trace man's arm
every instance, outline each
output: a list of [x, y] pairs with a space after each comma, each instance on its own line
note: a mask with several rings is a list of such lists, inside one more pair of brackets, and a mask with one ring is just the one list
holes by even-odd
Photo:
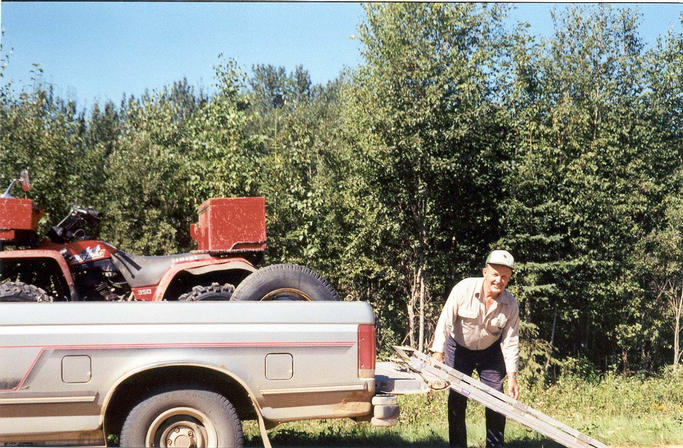
[[454, 318], [457, 312], [457, 300], [459, 283], [451, 291], [442, 311], [437, 324], [433, 343], [431, 349], [433, 353], [432, 358], [439, 362], [444, 362], [444, 353], [446, 342], [449, 332], [449, 328], [452, 327]]
[[520, 390], [517, 378], [517, 371], [519, 359], [519, 310], [517, 307], [514, 312], [508, 317], [508, 320], [503, 330], [503, 338], [501, 343], [501, 347], [504, 357], [508, 380], [508, 393], [513, 399], [518, 399]]
[[444, 353], [447, 334], [447, 323], [446, 325], [448, 310], [449, 308], [450, 296], [442, 311], [435, 330], [435, 335], [431, 350], [432, 350], [432, 357], [439, 362], [444, 362]]
[[516, 372], [508, 372], [507, 376], [508, 378], [508, 393], [513, 399], [517, 400], [519, 396], [520, 389], [517, 381]]

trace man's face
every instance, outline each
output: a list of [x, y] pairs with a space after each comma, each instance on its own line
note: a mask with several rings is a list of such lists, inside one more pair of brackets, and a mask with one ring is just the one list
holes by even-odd
[[507, 266], [488, 264], [483, 268], [484, 282], [484, 292], [489, 293], [495, 297], [497, 297], [506, 287], [512, 275], [512, 270]]

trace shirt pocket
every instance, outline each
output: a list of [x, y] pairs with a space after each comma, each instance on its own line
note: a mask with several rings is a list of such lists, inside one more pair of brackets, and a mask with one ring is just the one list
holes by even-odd
[[459, 308], [457, 312], [459, 318], [462, 323], [463, 327], [466, 328], [471, 329], [477, 326], [479, 322], [479, 314], [478, 310], [462, 308]]
[[501, 331], [505, 326], [507, 323], [507, 318], [503, 313], [499, 314], [494, 318], [490, 321], [490, 325], [491, 329], [495, 331], [497, 333]]

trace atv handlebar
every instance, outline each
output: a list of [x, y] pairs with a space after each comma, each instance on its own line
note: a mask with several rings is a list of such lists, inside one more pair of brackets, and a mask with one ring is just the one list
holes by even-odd
[[73, 206], [71, 214], [75, 213], [83, 217], [90, 224], [98, 224], [101, 220], [101, 213], [96, 210], [92, 208], [82, 208], [77, 206]]
[[59, 223], [48, 231], [48, 236], [50, 240], [56, 243], [62, 243], [88, 239], [90, 238], [86, 234], [86, 227], [96, 228], [97, 224], [101, 221], [102, 214], [93, 208], [85, 208], [77, 206], [73, 206], [69, 214]]

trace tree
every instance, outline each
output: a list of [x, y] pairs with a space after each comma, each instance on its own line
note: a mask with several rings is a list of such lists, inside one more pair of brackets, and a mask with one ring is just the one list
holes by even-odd
[[121, 137], [109, 155], [106, 170], [109, 174], [105, 184], [105, 222], [103, 226], [104, 235], [117, 245], [126, 250], [151, 254], [165, 254], [192, 249], [192, 243], [189, 233], [189, 224], [195, 220], [197, 207], [205, 200], [214, 197], [256, 195], [259, 170], [257, 161], [260, 156], [245, 134], [247, 101], [244, 96], [241, 75], [234, 61], [227, 61], [216, 66], [218, 93], [209, 98], [189, 87], [186, 82], [176, 83], [161, 91], [146, 95], [139, 101], [130, 98], [122, 112]]
[[[672, 335], [671, 345], [673, 349], [672, 364], [675, 373], [680, 362], [683, 349], [681, 345], [681, 335], [683, 331], [683, 189], [679, 189], [676, 194], [669, 196], [666, 201], [667, 204], [664, 221], [660, 227], [643, 239], [639, 245], [637, 252], [643, 273], [649, 281], [654, 301], [654, 310], [665, 319], [670, 328]], [[678, 176], [682, 179], [683, 171]]]
[[233, 59], [220, 62], [216, 67], [216, 85], [219, 92], [195, 112], [187, 125], [187, 130], [180, 143], [184, 155], [190, 163], [188, 185], [192, 195], [193, 208], [210, 197], [250, 196], [258, 194], [261, 171], [260, 159], [263, 153], [259, 135], [249, 135], [248, 129], [249, 117], [249, 101], [245, 92], [245, 77]]
[[341, 172], [333, 171], [336, 163], [337, 131], [339, 125], [338, 98], [341, 82], [337, 80], [324, 87], [318, 87], [309, 99], [300, 99], [287, 106], [287, 114], [283, 116], [277, 136], [268, 140], [268, 150], [261, 162], [263, 167], [262, 191], [266, 195], [269, 205], [268, 222], [269, 232], [272, 236], [268, 254], [271, 259], [312, 265], [324, 272], [334, 271], [332, 240], [340, 231], [332, 225], [338, 203], [333, 199], [337, 190], [337, 179]]
[[51, 86], [43, 84], [41, 80], [42, 70], [38, 68], [34, 73], [35, 86], [32, 92], [20, 92], [16, 97], [7, 90], [2, 93], [2, 114], [0, 118], [0, 165], [5, 186], [23, 169], [27, 167], [32, 177], [33, 189], [31, 196], [37, 205], [45, 210], [45, 216], [41, 223], [42, 231], [55, 223], [66, 213], [80, 195], [81, 178], [90, 176], [79, 162], [86, 150], [83, 143], [84, 121], [82, 113], [77, 112], [75, 102], [65, 101], [55, 96]]
[[[661, 197], [656, 199], [656, 213], [652, 213], [653, 229], [637, 245], [632, 258], [636, 276], [642, 284], [641, 300], [644, 319], [644, 332], [648, 337], [641, 342], [643, 355], [655, 352], [647, 358], [653, 358], [665, 348], [672, 347], [672, 363], [675, 372], [681, 359], [681, 342], [683, 298], [683, 172], [680, 168], [683, 164], [683, 33], [674, 34], [671, 30], [659, 40], [657, 45], [648, 55], [647, 71], [650, 88], [647, 93], [648, 117], [657, 137], [649, 142], [660, 157], [652, 160], [653, 170], [661, 180]], [[656, 358], [653, 362], [660, 363]]]
[[512, 198], [501, 210], [505, 224], [505, 241], [525, 262], [519, 268], [517, 291], [526, 318], [540, 325], [542, 337], [549, 339], [566, 354], [586, 355], [604, 367], [621, 362], [624, 368], [629, 368], [629, 353], [634, 344], [643, 310], [638, 296], [640, 289], [637, 279], [628, 274], [633, 268], [631, 255], [633, 246], [653, 228], [659, 215], [657, 204], [667, 186], [662, 180], [673, 168], [670, 152], [658, 150], [659, 130], [653, 125], [647, 93], [648, 79], [642, 42], [637, 31], [638, 15], [632, 11], [601, 6], [589, 8], [572, 7], [556, 17], [556, 33], [545, 45], [535, 46], [527, 40], [520, 40], [515, 59], [514, 93], [509, 96], [509, 112], [517, 134], [511, 140], [515, 152], [513, 170], [505, 182]]
[[140, 102], [129, 102], [119, 141], [106, 160], [104, 188], [102, 208], [104, 219], [102, 225], [102, 237], [124, 250], [147, 255], [158, 255], [178, 252], [182, 248], [189, 246], [188, 221], [193, 211], [188, 205], [193, 201], [188, 189], [189, 166], [178, 144], [186, 132], [174, 104], [165, 98], [163, 92], [145, 96]]
[[253, 75], [249, 82], [253, 94], [255, 98], [254, 103], [259, 106], [261, 110], [265, 111], [271, 108], [282, 108], [285, 104], [285, 98], [288, 93], [288, 87], [289, 81], [285, 67], [275, 67], [271, 65], [258, 64], [253, 67]]
[[[359, 29], [364, 62], [354, 75], [344, 112], [345, 138], [355, 167], [352, 175], [359, 185], [350, 196], [354, 202], [356, 225], [346, 264], [361, 262], [368, 267], [354, 271], [357, 282], [383, 284], [392, 291], [387, 295], [405, 298], [409, 344], [422, 350], [427, 342], [427, 323], [434, 311], [430, 298], [445, 291], [446, 283], [455, 274], [471, 273], [472, 261], [481, 258], [488, 244], [498, 237], [497, 220], [488, 213], [490, 197], [498, 195], [499, 164], [495, 150], [502, 133], [495, 104], [495, 52], [501, 41], [501, 8], [461, 4], [374, 4], [366, 7], [366, 19]], [[453, 260], [463, 261], [454, 267]]]

